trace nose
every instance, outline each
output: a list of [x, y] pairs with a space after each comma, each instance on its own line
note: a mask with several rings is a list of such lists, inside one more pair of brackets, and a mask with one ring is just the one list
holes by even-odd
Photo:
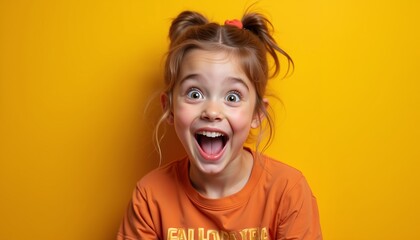
[[201, 115], [201, 118], [209, 121], [218, 121], [223, 119], [222, 108], [219, 103], [218, 103], [215, 101], [210, 101], [206, 104], [205, 105]]

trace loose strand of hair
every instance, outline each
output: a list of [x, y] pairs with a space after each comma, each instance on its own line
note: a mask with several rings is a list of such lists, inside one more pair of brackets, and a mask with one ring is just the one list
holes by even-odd
[[169, 113], [167, 110], [161, 117], [158, 121], [155, 128], [153, 135], [153, 141], [155, 149], [158, 154], [159, 158], [159, 165], [160, 167], [163, 161], [163, 156], [161, 144], [164, 137], [166, 133], [166, 127], [164, 127], [164, 129], [162, 133], [160, 133], [160, 130], [162, 126], [166, 120], [169, 114]]

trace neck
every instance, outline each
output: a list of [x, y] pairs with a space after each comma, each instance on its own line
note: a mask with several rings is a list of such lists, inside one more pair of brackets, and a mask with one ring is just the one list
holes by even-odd
[[236, 160], [229, 163], [224, 170], [220, 173], [211, 175], [207, 174], [203, 174], [198, 171], [192, 171], [190, 168], [190, 179], [193, 186], [198, 192], [208, 198], [216, 199], [228, 196], [234, 194], [238, 192], [245, 186], [248, 181], [251, 174], [252, 169], [253, 165], [253, 158], [252, 154], [245, 150], [241, 152], [241, 157]]

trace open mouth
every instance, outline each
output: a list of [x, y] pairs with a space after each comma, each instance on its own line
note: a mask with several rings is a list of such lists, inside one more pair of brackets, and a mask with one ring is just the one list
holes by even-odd
[[223, 134], [219, 132], [204, 131], [200, 131], [195, 135], [197, 142], [204, 153], [205, 153], [209, 155], [217, 155], [222, 152], [223, 149], [227, 142], [228, 138]]

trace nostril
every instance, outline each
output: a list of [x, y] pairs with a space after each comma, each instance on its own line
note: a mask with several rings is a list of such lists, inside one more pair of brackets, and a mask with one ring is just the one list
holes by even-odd
[[206, 110], [202, 112], [201, 117], [201, 118], [209, 120], [217, 120], [222, 119], [222, 115], [221, 113], [217, 111], [212, 111]]

